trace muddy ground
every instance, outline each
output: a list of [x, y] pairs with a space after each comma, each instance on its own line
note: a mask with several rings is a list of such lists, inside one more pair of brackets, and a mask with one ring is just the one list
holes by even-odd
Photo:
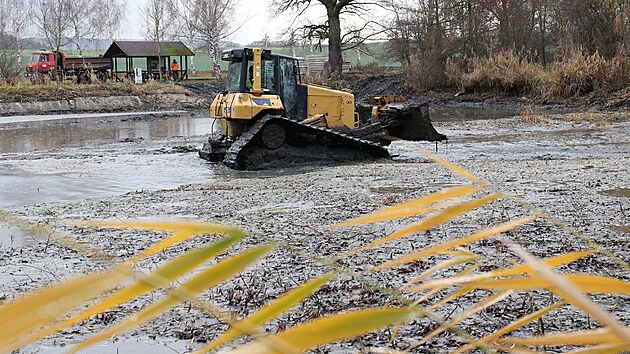
[[159, 110], [187, 110], [191, 111], [208, 109], [213, 98], [224, 86], [224, 82], [213, 80], [204, 81], [190, 81], [175, 83], [151, 83], [138, 86], [129, 82], [116, 84], [78, 85], [61, 86], [54, 83], [36, 86], [0, 86], [0, 116], [59, 114], [101, 113]]
[[[229, 254], [271, 240], [301, 249], [300, 253], [283, 246], [232, 280], [204, 293], [199, 299], [221, 307], [238, 316], [246, 315], [295, 285], [330, 269], [314, 258], [329, 258], [379, 238], [418, 218], [387, 222], [371, 226], [331, 230], [319, 228], [452, 186], [471, 183], [419, 154], [416, 145], [432, 151], [434, 144], [398, 142], [389, 147], [394, 159], [338, 166], [290, 168], [259, 172], [236, 172], [196, 158], [195, 152], [180, 147], [200, 146], [206, 137], [200, 136], [108, 141], [89, 145], [0, 154], [0, 168], [15, 168], [25, 173], [76, 176], [104, 173], [126, 177], [165, 169], [175, 182], [172, 188], [131, 189], [108, 196], [11, 206], [9, 210], [34, 222], [43, 223], [111, 256], [111, 260], [101, 262], [42, 239], [18, 233], [0, 248], [0, 296], [5, 302], [48, 284], [56, 284], [74, 276], [100, 270], [128, 258], [164, 238], [164, 234], [133, 230], [100, 230], [74, 225], [83, 220], [186, 220], [218, 222], [242, 227], [251, 235], [230, 250]], [[627, 262], [630, 258], [628, 251], [629, 230], [630, 112], [615, 111], [467, 121], [435, 122], [437, 130], [450, 136], [448, 144], [439, 144], [438, 155], [463, 167], [510, 196], [479, 209], [440, 228], [414, 235], [342, 261], [347, 271], [296, 309], [264, 327], [272, 333], [307, 319], [338, 311], [398, 302], [371, 286], [375, 283], [392, 290], [434, 265], [442, 256], [431, 257], [422, 262], [367, 276], [372, 285], [354, 279], [351, 275], [415, 250], [532, 212], [517, 201], [530, 202]], [[144, 325], [87, 352], [181, 352], [201, 346], [227, 328], [225, 324], [184, 303]], [[553, 296], [543, 291], [514, 293], [504, 301], [467, 320], [460, 328], [478, 338], [520, 316], [550, 303]], [[123, 305], [25, 348], [23, 352], [59, 352], [163, 296], [158, 292]], [[584, 241], [545, 220], [538, 220], [508, 235], [535, 255], [542, 258], [591, 247]], [[594, 320], [574, 308], [566, 307], [523, 329], [518, 334], [533, 335], [543, 330], [581, 330], [596, 327]], [[594, 273], [629, 280], [628, 272], [604, 255], [592, 255], [561, 270]], [[357, 339], [323, 347], [317, 352], [356, 352], [372, 346], [388, 347], [389, 331], [383, 330]], [[508, 265], [515, 256], [493, 239], [470, 246], [469, 250], [486, 258], [490, 267]], [[424, 317], [403, 326], [392, 347], [403, 350], [437, 325]], [[180, 244], [138, 264], [139, 269], [151, 270], [161, 263], [216, 238], [205, 236]], [[603, 295], [595, 297], [599, 304], [628, 326], [630, 322], [630, 298], [621, 296]], [[456, 302], [437, 308], [436, 316], [450, 318], [488, 294], [478, 290]], [[455, 334], [448, 332], [417, 348], [413, 352], [442, 352], [457, 345]], [[440, 276], [452, 275], [454, 271], [444, 271]], [[403, 294], [412, 300], [417, 295]]]
[[3, 86], [0, 89], [0, 103], [20, 103], [36, 101], [40, 102], [44, 101], [65, 100], [74, 99], [80, 97], [110, 97], [135, 95], [142, 98], [156, 94], [195, 94], [199, 96], [206, 95], [212, 97], [224, 88], [224, 82], [213, 80], [202, 80], [198, 81], [186, 81], [175, 83], [151, 83], [143, 85], [136, 85], [131, 82], [126, 82], [114, 84], [107, 83], [103, 84], [79, 85], [59, 85], [54, 82], [44, 85], [29, 86], [31, 85]]
[[359, 74], [349, 75], [348, 81], [344, 81], [341, 85], [349, 85], [359, 102], [367, 102], [370, 96], [387, 95], [403, 95], [407, 100], [418, 101], [426, 101], [436, 105], [452, 104], [460, 106], [472, 106], [485, 105], [489, 107], [497, 106], [522, 108], [532, 106], [540, 108], [544, 107], [553, 109], [564, 108], [577, 108], [581, 109], [587, 107], [601, 109], [630, 109], [630, 86], [615, 92], [593, 92], [576, 96], [564, 97], [550, 97], [544, 98], [531, 94], [522, 94], [518, 92], [484, 91], [469, 91], [461, 90], [455, 87], [438, 88], [427, 91], [420, 91], [413, 87], [407, 87], [405, 74], [391, 72], [378, 75], [365, 75]]

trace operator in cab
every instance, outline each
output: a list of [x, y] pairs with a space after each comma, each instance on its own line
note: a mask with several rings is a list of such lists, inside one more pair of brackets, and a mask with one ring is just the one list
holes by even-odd
[[250, 64], [248, 70], [248, 76], [246, 82], [246, 86], [249, 90], [250, 89], [253, 87], [254, 76], [253, 71], [253, 64]]

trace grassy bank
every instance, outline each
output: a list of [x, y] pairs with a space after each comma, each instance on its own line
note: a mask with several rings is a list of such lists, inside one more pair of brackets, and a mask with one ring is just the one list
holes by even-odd
[[513, 51], [505, 51], [489, 57], [437, 60], [420, 65], [419, 60], [428, 58], [416, 58], [416, 65], [409, 66], [406, 70], [406, 85], [411, 89], [417, 90], [442, 89], [451, 89], [458, 90], [462, 93], [488, 93], [498, 96], [519, 96], [523, 95], [546, 102], [554, 102], [586, 96], [607, 96], [625, 92], [630, 84], [630, 57], [623, 49], [618, 55], [607, 60], [598, 54], [588, 55], [576, 52], [548, 65], [533, 62]]
[[171, 82], [151, 82], [141, 85], [136, 85], [131, 82], [113, 82], [85, 85], [70, 83], [59, 84], [55, 82], [40, 84], [33, 84], [27, 80], [17, 80], [12, 82], [0, 84], [0, 102], [15, 102], [38, 101], [67, 99], [77, 97], [121, 96], [128, 95], [132, 95], [141, 96], [151, 94], [164, 94], [168, 93], [183, 94], [190, 93], [186, 89]]

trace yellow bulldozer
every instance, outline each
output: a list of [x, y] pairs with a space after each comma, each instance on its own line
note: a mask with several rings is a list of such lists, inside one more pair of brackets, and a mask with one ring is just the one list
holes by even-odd
[[318, 163], [329, 163], [389, 157], [386, 145], [395, 139], [437, 141], [447, 140], [446, 136], [437, 132], [429, 120], [427, 104], [406, 105], [400, 97], [383, 96], [371, 98], [371, 105], [355, 106], [354, 96], [351, 92], [335, 90], [322, 86], [301, 83], [299, 63], [296, 58], [273, 53], [269, 50], [244, 48], [223, 51], [222, 60], [228, 61], [227, 88], [213, 99], [210, 109], [210, 116], [221, 128], [213, 132], [199, 152], [200, 157], [210, 161], [221, 162], [234, 169], [252, 170]]

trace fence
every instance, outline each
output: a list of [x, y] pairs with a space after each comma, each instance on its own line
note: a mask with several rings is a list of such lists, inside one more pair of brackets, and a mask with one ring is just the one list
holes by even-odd
[[[310, 75], [311, 74], [321, 74], [323, 71], [324, 65], [328, 58], [326, 55], [309, 55], [303, 58], [299, 58], [299, 63], [301, 70], [302, 74]], [[351, 62], [343, 62], [342, 68], [342, 72], [345, 73], [349, 71], [351, 67]]]

